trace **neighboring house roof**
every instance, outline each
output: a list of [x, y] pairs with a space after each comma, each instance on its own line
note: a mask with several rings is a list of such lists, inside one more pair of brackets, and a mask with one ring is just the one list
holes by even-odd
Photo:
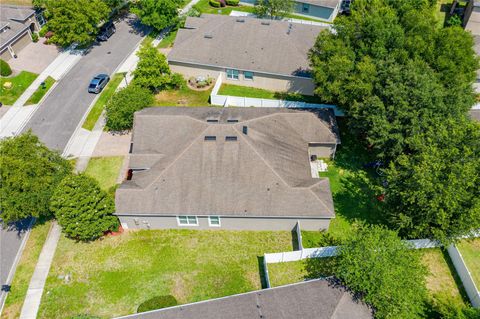
[[179, 30], [172, 50], [168, 56], [169, 61], [189, 63], [201, 65], [236, 69], [287, 76], [304, 76], [308, 75], [309, 65], [308, 52], [314, 44], [319, 33], [327, 27], [293, 23], [283, 21], [259, 19], [248, 17], [237, 17], [218, 15], [202, 14], [202, 17], [187, 17], [185, 28]]
[[271, 318], [278, 319], [290, 319], [294, 318], [309, 319], [373, 319], [372, 311], [367, 305], [353, 297], [351, 293], [327, 280], [318, 279], [309, 281], [236, 295], [167, 308], [121, 317], [125, 319], [233, 319]]
[[304, 3], [305, 3], [321, 7], [329, 8], [333, 9], [337, 8], [340, 4], [342, 0], [295, 0], [295, 2]]
[[480, 122], [480, 109], [471, 109], [469, 113], [470, 113], [471, 118], [475, 120]]
[[[309, 143], [320, 143], [333, 146], [340, 142], [335, 119], [332, 110], [320, 109], [310, 111], [273, 108], [158, 107], [142, 110], [135, 114], [133, 136], [133, 147], [129, 166], [134, 169], [147, 168], [147, 170], [134, 172], [132, 180], [125, 181], [116, 192], [116, 212], [120, 215], [211, 215], [245, 217], [291, 217], [334, 218], [333, 202], [328, 178], [312, 178], [308, 151]], [[206, 141], [205, 136], [216, 136], [216, 141]], [[226, 141], [226, 137], [235, 137], [237, 141]], [[247, 131], [244, 135], [244, 126]]]
[[32, 9], [27, 7], [23, 7], [0, 5], [0, 51], [4, 51], [7, 46], [11, 44], [17, 37], [23, 33], [29, 28], [29, 24], [24, 24], [25, 20], [29, 18], [34, 15], [35, 11]]

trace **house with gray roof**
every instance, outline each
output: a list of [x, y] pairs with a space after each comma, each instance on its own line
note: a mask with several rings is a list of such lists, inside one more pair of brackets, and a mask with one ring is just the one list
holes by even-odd
[[172, 49], [167, 58], [172, 71], [180, 73], [188, 78], [201, 76], [216, 78], [221, 74], [224, 83], [253, 87], [282, 92], [296, 92], [312, 96], [315, 87], [311, 77], [308, 55], [309, 51], [313, 46], [319, 33], [329, 28], [322, 26], [292, 23], [285, 21], [258, 19], [251, 17], [238, 17], [219, 15], [203, 14], [199, 17], [187, 17], [185, 27], [179, 30]]
[[223, 319], [306, 319], [373, 319], [372, 310], [364, 303], [356, 298], [344, 288], [324, 279], [318, 279], [299, 283], [225, 297], [167, 308], [121, 317], [116, 319]]
[[32, 42], [32, 32], [39, 30], [40, 25], [37, 19], [35, 11], [31, 7], [27, 7], [4, 5], [0, 5], [0, 58], [6, 61], [14, 57], [27, 45]]
[[278, 108], [156, 107], [145, 109], [135, 113], [128, 177], [116, 191], [116, 214], [124, 228], [160, 229], [175, 228], [250, 230], [292, 230], [299, 220], [304, 230], [316, 230], [327, 229], [335, 215], [332, 196], [328, 178], [319, 178], [317, 170], [312, 174], [311, 159], [332, 157], [340, 141], [334, 114], [330, 109], [298, 110]]

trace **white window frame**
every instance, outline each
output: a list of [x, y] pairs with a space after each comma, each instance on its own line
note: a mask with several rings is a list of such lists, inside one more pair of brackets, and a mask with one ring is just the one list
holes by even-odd
[[[243, 72], [244, 80], [253, 81], [254, 79], [254, 72], [249, 71], [245, 71]], [[247, 73], [250, 73], [251, 74], [251, 78], [247, 78], [245, 74]]]
[[[208, 216], [208, 220], [210, 228], [211, 227], [221, 227], [221, 220], [220, 216]], [[213, 224], [211, 223], [211, 219], [212, 217], [217, 218], [218, 218], [218, 224]]]
[[[240, 72], [239, 70], [235, 69], [226, 69], [226, 73], [227, 79], [232, 80], [239, 80]], [[229, 76], [229, 71], [233, 72], [232, 73], [232, 77]], [[236, 73], [236, 79], [234, 76], [233, 78], [235, 71]]]
[[[198, 217], [193, 215], [183, 215], [181, 216], [177, 216], [177, 222], [178, 226], [184, 227], [199, 226]], [[185, 224], [181, 223], [180, 219], [181, 217], [185, 217], [187, 221], [187, 224]], [[191, 217], [195, 218], [195, 223], [190, 223], [189, 218], [193, 218]]]

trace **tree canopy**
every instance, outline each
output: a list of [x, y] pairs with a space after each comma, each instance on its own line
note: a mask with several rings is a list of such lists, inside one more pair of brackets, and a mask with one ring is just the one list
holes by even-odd
[[[454, 240], [454, 236], [480, 225], [471, 221], [479, 217], [473, 184], [478, 182], [480, 154], [477, 143], [465, 135], [478, 136], [479, 125], [470, 124], [466, 114], [475, 101], [472, 85], [476, 78], [476, 70], [480, 65], [473, 49], [473, 38], [469, 33], [457, 26], [438, 28], [432, 6], [436, 1], [424, 0], [356, 0], [352, 5], [351, 15], [337, 18], [334, 24], [335, 32], [323, 31], [309, 54], [317, 93], [326, 102], [338, 105], [346, 114], [350, 129], [358, 138], [359, 142], [370, 149], [388, 168], [384, 170], [389, 184], [385, 189], [387, 208], [392, 228], [400, 229], [402, 236], [435, 238], [445, 241]], [[468, 182], [463, 182], [468, 174], [475, 174]]]
[[69, 237], [83, 241], [92, 240], [102, 236], [105, 231], [111, 231], [118, 228], [118, 219], [113, 215], [114, 211], [114, 203], [112, 197], [102, 190], [95, 179], [83, 174], [67, 176], [59, 185], [52, 196], [51, 205], [51, 209], [54, 213], [57, 220], [62, 229]]
[[133, 12], [139, 16], [143, 24], [150, 26], [159, 31], [165, 28], [173, 26], [178, 22], [178, 11], [180, 4], [180, 0], [138, 0], [135, 5], [132, 9], [132, 13]]
[[419, 254], [409, 248], [394, 232], [378, 226], [367, 227], [363, 226], [341, 246], [339, 252], [334, 273], [346, 286], [362, 296], [364, 301], [372, 305], [375, 310], [375, 317], [380, 319], [387, 318], [419, 318], [423, 312], [424, 303], [426, 299], [425, 277], [427, 273], [426, 268], [422, 265]]
[[47, 216], [50, 214], [49, 203], [54, 190], [63, 178], [71, 173], [72, 168], [69, 162], [61, 157], [58, 153], [50, 150], [38, 140], [38, 137], [29, 132], [10, 138], [4, 139], [0, 141], [0, 209], [1, 213], [0, 217], [6, 222], [14, 221], [33, 216], [34, 217]]
[[255, 14], [261, 17], [280, 18], [284, 17], [293, 11], [295, 4], [293, 0], [259, 0], [255, 6]]

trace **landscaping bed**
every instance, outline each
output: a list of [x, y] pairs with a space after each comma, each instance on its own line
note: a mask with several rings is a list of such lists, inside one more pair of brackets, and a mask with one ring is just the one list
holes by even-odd
[[19, 318], [21, 310], [28, 288], [33, 273], [41, 251], [48, 234], [52, 222], [37, 222], [34, 226], [31, 231], [24, 250], [17, 267], [15, 273], [11, 286], [11, 290], [7, 296], [1, 318], [3, 319], [10, 318]]
[[[37, 78], [38, 74], [33, 73], [25, 71], [21, 71], [18, 75], [12, 77], [0, 78], [0, 102], [6, 105], [13, 105], [15, 102], [22, 94], [31, 84]], [[9, 89], [5, 89], [4, 84], [7, 82], [11, 82], [13, 86]]]
[[48, 92], [55, 82], [55, 81], [56, 80], [49, 76], [45, 79], [45, 85], [44, 87], [40, 86], [38, 88], [27, 101], [25, 104], [26, 105], [38, 104], [43, 97]]
[[457, 247], [460, 251], [465, 262], [478, 289], [480, 289], [480, 238], [472, 240], [465, 240], [459, 243]]
[[[89, 243], [76, 242], [62, 236], [59, 242], [49, 275], [46, 283], [38, 318], [69, 318], [74, 315], [85, 313], [109, 318], [134, 313], [139, 305], [153, 297], [171, 295], [181, 304], [214, 298], [255, 290], [261, 288], [260, 267], [263, 263], [260, 257], [266, 252], [292, 250], [292, 237], [290, 232], [219, 231], [171, 230], [142, 230], [126, 232], [119, 236], [111, 236]], [[70, 273], [71, 280], [67, 283], [60, 277]]]

